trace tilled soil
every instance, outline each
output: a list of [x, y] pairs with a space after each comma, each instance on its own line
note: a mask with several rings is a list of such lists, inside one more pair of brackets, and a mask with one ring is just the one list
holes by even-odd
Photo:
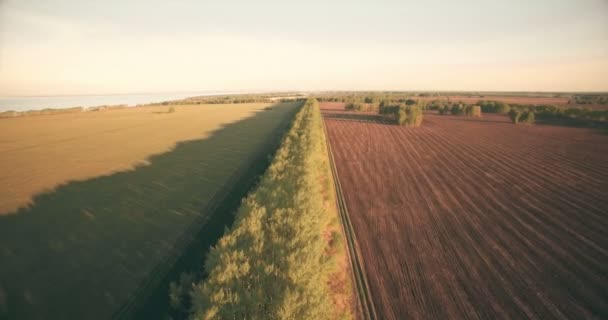
[[588, 129], [538, 125], [513, 125], [503, 115], [485, 115], [480, 119], [426, 114], [421, 128], [406, 128], [380, 122], [374, 116], [343, 112], [339, 104], [323, 104], [325, 121], [349, 212], [363, 257], [377, 311], [381, 319], [607, 319], [608, 312], [608, 134]]

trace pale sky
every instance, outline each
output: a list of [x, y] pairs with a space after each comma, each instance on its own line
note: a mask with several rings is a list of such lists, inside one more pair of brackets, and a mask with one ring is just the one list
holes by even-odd
[[608, 91], [608, 0], [509, 0], [427, 1], [385, 0], [346, 1], [316, 0], [299, 1], [237, 0], [208, 1], [202, 0], [147, 1], [98, 0], [0, 0], [0, 96], [35, 95], [264, 90], [491, 90], [520, 91]]

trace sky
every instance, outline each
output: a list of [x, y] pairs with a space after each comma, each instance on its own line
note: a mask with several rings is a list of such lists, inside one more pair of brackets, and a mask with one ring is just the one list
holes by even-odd
[[438, 90], [511, 91], [608, 91], [608, 0], [468, 0], [464, 1], [350, 0], [309, 0], [305, 1], [233, 0], [211, 1], [206, 0], [140, 1], [104, 0], [0, 0], [0, 96], [131, 93], [217, 91], [366, 90]]

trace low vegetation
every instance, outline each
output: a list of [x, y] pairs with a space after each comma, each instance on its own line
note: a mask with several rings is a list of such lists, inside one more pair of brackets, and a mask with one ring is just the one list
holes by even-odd
[[80, 107], [74, 107], [72, 108], [48, 108], [39, 110], [19, 111], [15, 111], [11, 110], [2, 112], [0, 112], [0, 118], [8, 118], [26, 116], [48, 115], [57, 114], [74, 113], [86, 111], [87, 109]]
[[446, 104], [444, 105], [433, 103], [429, 104], [428, 107], [429, 110], [437, 110], [440, 115], [452, 114], [452, 115], [472, 117], [482, 117], [482, 107], [479, 105], [475, 105], [467, 104], [460, 102], [452, 104], [451, 106]]
[[335, 313], [328, 282], [335, 265], [331, 255], [327, 255], [329, 245], [338, 245], [336, 241], [329, 241], [322, 235], [332, 221], [337, 219], [336, 213], [329, 210], [332, 205], [332, 186], [325, 140], [318, 102], [309, 98], [296, 116], [291, 129], [286, 135], [270, 166], [257, 187], [243, 202], [237, 213], [234, 224], [211, 250], [204, 266], [209, 278], [195, 286], [192, 293], [192, 318], [201, 319], [330, 319], [342, 317]]
[[401, 126], [417, 127], [421, 125], [423, 118], [423, 113], [421, 108], [417, 106], [407, 105], [405, 106], [400, 106], [397, 113], [397, 124]]
[[477, 103], [481, 108], [481, 111], [485, 113], [508, 113], [510, 110], [510, 106], [507, 104], [503, 102], [499, 101], [484, 101], [482, 100]]
[[[534, 113], [537, 118], [544, 121], [561, 120], [581, 122], [581, 121], [592, 122], [604, 122], [608, 121], [608, 110], [597, 110], [589, 109], [586, 107], [569, 107], [555, 105], [543, 104], [534, 105], [530, 104], [513, 104], [509, 105], [499, 101], [479, 101], [478, 104], [480, 105], [483, 112], [494, 113], [507, 113], [511, 110], [515, 110], [521, 114], [525, 114], [530, 112]], [[584, 100], [587, 101], [592, 101], [596, 104], [599, 104], [603, 96], [589, 96], [594, 98], [591, 100]]]
[[395, 105], [391, 105], [388, 101], [384, 100], [380, 103], [378, 113], [390, 119], [394, 119], [395, 123], [401, 126], [407, 126], [416, 127], [421, 125], [423, 118], [423, 105], [420, 103], [412, 104], [402, 103]]
[[514, 124], [533, 124], [535, 120], [535, 115], [533, 111], [529, 110], [525, 111], [521, 111], [514, 109], [512, 109], [508, 114], [509, 117]]
[[377, 110], [377, 108], [374, 104], [368, 103], [354, 102], [350, 102], [345, 105], [345, 110], [349, 111], [368, 112], [372, 112]]

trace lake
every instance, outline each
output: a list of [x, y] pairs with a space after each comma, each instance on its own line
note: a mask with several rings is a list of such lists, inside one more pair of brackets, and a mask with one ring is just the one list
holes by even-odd
[[119, 94], [97, 95], [76, 95], [54, 96], [33, 96], [11, 97], [0, 97], [0, 112], [9, 110], [18, 111], [37, 110], [49, 108], [89, 107], [105, 105], [116, 105], [125, 104], [131, 106], [150, 103], [181, 99], [194, 96], [205, 96], [244, 93], [242, 92], [185, 92], [181, 93], [162, 93], [140, 94]]

